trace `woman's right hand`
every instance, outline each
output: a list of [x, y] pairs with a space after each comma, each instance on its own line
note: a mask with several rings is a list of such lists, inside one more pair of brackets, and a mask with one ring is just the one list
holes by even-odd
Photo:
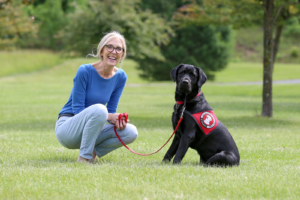
[[107, 119], [110, 123], [115, 125], [117, 129], [121, 130], [127, 127], [126, 126], [127, 122], [129, 122], [129, 120], [128, 118], [126, 123], [126, 119], [123, 115], [120, 121], [120, 124], [119, 121], [119, 115], [122, 113], [113, 113], [115, 114], [109, 113], [108, 115], [108, 119]]

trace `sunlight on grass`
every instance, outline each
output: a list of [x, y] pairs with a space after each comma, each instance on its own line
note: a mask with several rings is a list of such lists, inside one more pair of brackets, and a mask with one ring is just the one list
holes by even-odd
[[[227, 83], [230, 82], [241, 82], [258, 81], [262, 81], [263, 79], [263, 67], [262, 63], [230, 63], [224, 70], [216, 73], [215, 82]], [[281, 80], [300, 79], [300, 65], [298, 64], [290, 64], [276, 63], [274, 67], [273, 78], [273, 80]]]
[[17, 50], [15, 51], [0, 51], [0, 61], [1, 65], [0, 70], [0, 77], [11, 75], [26, 73], [50, 68], [62, 62], [67, 59], [62, 59], [58, 53], [54, 53], [50, 51], [44, 50]]

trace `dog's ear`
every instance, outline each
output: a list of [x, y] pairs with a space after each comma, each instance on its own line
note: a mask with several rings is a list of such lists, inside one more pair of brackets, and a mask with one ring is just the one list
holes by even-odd
[[174, 83], [176, 80], [177, 76], [177, 72], [180, 67], [184, 65], [184, 64], [181, 63], [181, 64], [172, 69], [171, 74], [171, 78], [172, 76]]
[[198, 80], [197, 84], [200, 89], [202, 85], [206, 82], [207, 78], [206, 74], [205, 74], [201, 68], [197, 67], [196, 68], [198, 72]]

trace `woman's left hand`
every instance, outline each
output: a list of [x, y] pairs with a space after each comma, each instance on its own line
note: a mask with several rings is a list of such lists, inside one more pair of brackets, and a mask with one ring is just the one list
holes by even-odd
[[129, 122], [129, 120], [128, 118], [126, 123], [126, 119], [125, 116], [122, 116], [120, 120], [120, 122], [119, 124], [119, 120], [117, 120], [115, 125], [117, 129], [121, 130], [125, 128], [126, 128], [127, 122]]
[[125, 116], [122, 116], [120, 120], [120, 124], [119, 121], [119, 115], [122, 113], [115, 113], [113, 114], [109, 113], [108, 117], [108, 121], [116, 126], [117, 129], [121, 130], [125, 128], [126, 128], [126, 126], [127, 122], [131, 121], [128, 118], [127, 121], [126, 123], [126, 119]]

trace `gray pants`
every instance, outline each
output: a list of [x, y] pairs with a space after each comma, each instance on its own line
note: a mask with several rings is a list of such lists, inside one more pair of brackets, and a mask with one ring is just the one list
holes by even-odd
[[[92, 159], [92, 153], [94, 149], [98, 157], [101, 157], [118, 148], [122, 146], [122, 145], [116, 136], [114, 130], [114, 125], [110, 124], [106, 124], [108, 115], [107, 109], [104, 105], [100, 104], [95, 104], [85, 109], [79, 113], [72, 117], [64, 116], [59, 118], [56, 123], [55, 132], [57, 138], [60, 143], [65, 147], [71, 149], [80, 149], [79, 156], [88, 159]], [[121, 130], [117, 130], [117, 132], [123, 142], [126, 144], [132, 143], [136, 139], [138, 134], [137, 130], [135, 126], [131, 124], [127, 124], [125, 129]]]

